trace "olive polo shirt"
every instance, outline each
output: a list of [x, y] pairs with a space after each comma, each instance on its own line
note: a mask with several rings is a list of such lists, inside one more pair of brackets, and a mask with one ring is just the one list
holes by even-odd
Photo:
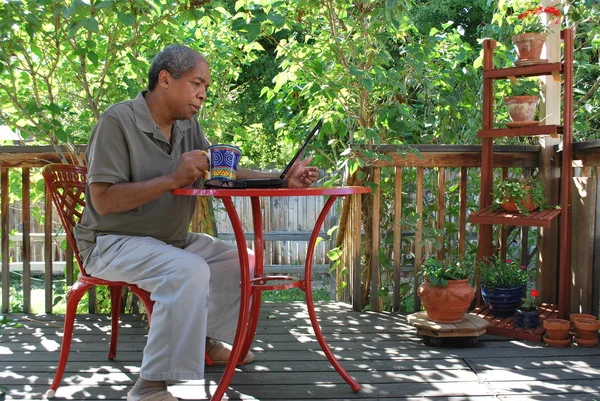
[[[86, 194], [87, 202], [81, 221], [75, 228], [75, 235], [81, 256], [85, 260], [95, 243], [96, 237], [100, 235], [113, 234], [137, 236], [150, 236], [178, 247], [183, 247], [195, 206], [195, 197], [175, 196], [169, 193], [130, 211], [103, 216], [99, 215], [90, 201], [89, 184], [98, 182], [111, 183], [136, 182], [144, 181], [173, 172], [176, 168], [183, 153], [196, 149], [207, 149], [209, 144], [195, 119], [177, 121], [173, 126], [171, 143], [153, 120], [144, 97], [147, 92], [143, 90], [135, 99], [115, 104], [107, 109], [93, 129], [87, 152], [88, 172]], [[200, 185], [198, 180], [193, 186]]]

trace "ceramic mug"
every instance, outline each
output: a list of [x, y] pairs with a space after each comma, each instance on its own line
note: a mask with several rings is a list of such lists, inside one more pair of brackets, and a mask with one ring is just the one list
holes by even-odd
[[204, 174], [206, 174], [206, 179], [220, 180], [225, 181], [236, 179], [238, 163], [241, 156], [241, 150], [233, 145], [221, 144], [217, 144], [209, 147], [207, 152], [203, 151], [208, 157], [210, 165], [210, 170]]

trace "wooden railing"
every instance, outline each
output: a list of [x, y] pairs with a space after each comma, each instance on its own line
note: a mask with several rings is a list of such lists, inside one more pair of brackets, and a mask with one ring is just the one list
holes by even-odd
[[[345, 252], [346, 257], [338, 269], [338, 279], [349, 283], [343, 295], [346, 299], [351, 299], [354, 309], [359, 310], [367, 306], [375, 310], [387, 309], [402, 310], [402, 294], [414, 294], [419, 283], [414, 279], [422, 262], [429, 255], [441, 257], [451, 248], [463, 255], [469, 247], [476, 247], [478, 226], [469, 224], [467, 220], [468, 214], [479, 209], [479, 179], [475, 176], [469, 180], [469, 176], [477, 173], [481, 164], [480, 146], [415, 146], [417, 152], [394, 146], [381, 146], [375, 149], [388, 157], [377, 160], [364, 160], [369, 166], [361, 170], [376, 186], [371, 202], [364, 195], [361, 210], [349, 203], [342, 217], [342, 227], [355, 219], [362, 219], [365, 227], [363, 256], [361, 260], [348, 258], [353, 252]], [[580, 263], [573, 263], [574, 291], [579, 298], [572, 297], [571, 304], [572, 309], [589, 313], [598, 313], [598, 301], [600, 253], [600, 224], [594, 225], [595, 235], [588, 237], [579, 229], [573, 229], [572, 245], [581, 249], [571, 252]], [[573, 207], [573, 215], [581, 217], [572, 223], [594, 222], [600, 208], [598, 169], [600, 162], [600, 141], [574, 145], [574, 166], [581, 166], [578, 179], [586, 181], [586, 188], [574, 191], [578, 204]], [[495, 146], [494, 165], [499, 178], [506, 175], [510, 168], [539, 168], [545, 164], [560, 166], [560, 148], [542, 152], [541, 146]], [[552, 261], [557, 259], [557, 246], [548, 245], [557, 240], [546, 231], [546, 246], [536, 243], [539, 261], [546, 261], [538, 264], [537, 284], [546, 298], [542, 302], [556, 303], [556, 277], [556, 271], [552, 269]], [[357, 242], [357, 234], [343, 230], [338, 242], [345, 249], [351, 250]], [[520, 233], [522, 258], [527, 258], [529, 230], [525, 228]], [[506, 251], [507, 226], [498, 233], [498, 246]], [[437, 183], [434, 187], [424, 188], [426, 175], [432, 175], [428, 181]], [[405, 221], [406, 213], [413, 213], [416, 217], [411, 224]], [[389, 282], [393, 282], [391, 295], [384, 296], [385, 290]], [[448, 201], [448, 186], [453, 186], [454, 200]], [[393, 190], [384, 192], [389, 197], [383, 200], [382, 184]], [[403, 291], [403, 283], [409, 281], [412, 291]], [[550, 187], [546, 189], [550, 198], [557, 189]], [[426, 238], [433, 228], [438, 238]], [[413, 308], [419, 308], [419, 299], [413, 297]], [[382, 253], [390, 261], [384, 264], [380, 257]]]
[[[8, 312], [11, 302], [22, 302], [18, 310], [31, 311], [32, 280], [41, 280], [37, 276], [41, 271], [44, 282], [44, 311], [52, 314], [54, 300], [63, 283], [71, 285], [74, 279], [74, 264], [72, 252], [66, 245], [57, 216], [53, 211], [49, 196], [44, 199], [43, 216], [44, 225], [40, 225], [32, 216], [31, 186], [36, 184], [35, 174], [39, 180], [37, 186], [43, 185], [41, 181], [40, 168], [49, 163], [62, 162], [50, 147], [11, 146], [0, 148], [0, 177], [2, 190], [1, 201], [2, 209], [0, 217], [1, 224], [2, 284], [2, 312]], [[265, 240], [267, 244], [265, 258], [265, 273], [299, 274], [304, 272], [303, 265], [311, 229], [324, 202], [323, 198], [282, 199], [261, 199], [264, 215]], [[328, 275], [329, 265], [326, 253], [335, 234], [329, 236], [328, 232], [338, 221], [339, 208], [333, 207], [325, 222], [320, 236], [323, 240], [318, 244], [313, 261], [313, 273], [319, 277]], [[218, 237], [225, 240], [233, 240], [232, 227], [220, 202], [214, 202], [212, 217], [216, 220], [210, 229], [215, 229]], [[247, 232], [248, 247], [253, 247], [252, 222], [249, 203], [239, 198], [234, 200], [244, 228]], [[9, 183], [9, 170], [20, 174], [20, 178], [12, 177], [13, 183], [18, 181], [22, 188], [19, 194], [11, 194]], [[12, 299], [8, 290], [12, 276], [20, 276], [20, 288]], [[85, 147], [79, 147], [76, 154], [65, 152], [67, 160], [81, 162], [84, 158]], [[196, 216], [191, 227], [196, 231], [204, 231], [201, 222], [205, 216]], [[96, 312], [94, 294], [92, 292], [88, 310], [92, 313]], [[61, 243], [65, 249], [63, 257], [56, 255]], [[8, 199], [16, 196], [22, 200], [16, 205]], [[57, 272], [66, 272], [64, 279], [57, 280]], [[35, 258], [40, 251], [38, 247], [43, 247], [43, 258]]]
[[[478, 208], [479, 182], [477, 176], [481, 160], [480, 146], [442, 146], [417, 146], [411, 149], [383, 145], [375, 150], [388, 156], [377, 160], [365, 160], [367, 166], [360, 171], [368, 176], [363, 182], [370, 181], [376, 184], [373, 194], [345, 199], [340, 218], [340, 229], [333, 245], [339, 245], [343, 251], [336, 278], [341, 298], [351, 299], [354, 308], [359, 310], [370, 304], [372, 309], [384, 309], [402, 310], [402, 296], [413, 292], [416, 285], [414, 276], [421, 261], [428, 255], [443, 256], [451, 246], [462, 254], [477, 246], [477, 227], [468, 223], [467, 216]], [[9, 169], [20, 169], [22, 185], [22, 208], [23, 236], [21, 252], [23, 296], [23, 310], [28, 311], [31, 306], [31, 233], [28, 229], [31, 218], [30, 190], [32, 169], [53, 162], [61, 162], [50, 147], [0, 147], [1, 216], [0, 214], [2, 265], [2, 312], [9, 310], [9, 241], [10, 237], [8, 216], [9, 194]], [[586, 231], [574, 229], [572, 244], [579, 249], [571, 253], [583, 263], [573, 263], [576, 281], [579, 297], [575, 305], [580, 305], [581, 312], [597, 313], [598, 303], [600, 246], [600, 223]], [[583, 221], [595, 221], [600, 205], [599, 191], [600, 141], [574, 144], [574, 156], [577, 180], [584, 181], [589, 194], [594, 191], [594, 206], [589, 206], [589, 196], [584, 207], [574, 207], [574, 224]], [[496, 146], [494, 162], [500, 176], [512, 168], [539, 168], [544, 151], [537, 145], [518, 146]], [[52, 208], [48, 196], [44, 203], [45, 273], [45, 313], [52, 313], [52, 303], [55, 293], [52, 281], [52, 242], [57, 228], [52, 223]], [[66, 253], [66, 284], [73, 283], [73, 257]], [[343, 229], [353, 226], [355, 219], [363, 221], [364, 232]], [[557, 248], [540, 247], [541, 258], [549, 258], [547, 253]], [[541, 271], [544, 283], [551, 287], [553, 282], [548, 277], [548, 272]], [[560, 149], [550, 157], [554, 165], [561, 165], [555, 159], [560, 157]], [[389, 296], [382, 295], [386, 288], [393, 288]], [[328, 266], [326, 261], [318, 267], [324, 272]], [[412, 287], [411, 291], [404, 291], [407, 280]], [[393, 190], [381, 191], [382, 186]], [[593, 236], [587, 236], [589, 230], [593, 231]], [[90, 301], [90, 311], [95, 311]], [[427, 182], [436, 184], [426, 187]], [[274, 235], [289, 235], [275, 232]]]

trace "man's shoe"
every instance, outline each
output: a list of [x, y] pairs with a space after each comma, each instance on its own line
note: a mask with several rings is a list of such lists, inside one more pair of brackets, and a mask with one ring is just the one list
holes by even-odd
[[[206, 351], [209, 357], [212, 361], [214, 365], [226, 365], [229, 359], [231, 352], [231, 346], [223, 342], [219, 341], [210, 340], [210, 348]], [[249, 350], [248, 353], [240, 364], [240, 365], [247, 364], [253, 362], [255, 358], [253, 353]]]

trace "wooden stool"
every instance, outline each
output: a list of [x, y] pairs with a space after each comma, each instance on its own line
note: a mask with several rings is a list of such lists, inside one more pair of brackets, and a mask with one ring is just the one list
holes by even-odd
[[424, 310], [407, 316], [408, 323], [417, 328], [417, 334], [421, 336], [424, 344], [428, 345], [439, 346], [443, 344], [444, 340], [455, 345], [471, 346], [477, 344], [479, 336], [486, 333], [486, 328], [490, 325], [488, 321], [478, 316], [467, 313], [461, 322], [457, 323], [437, 323], [430, 320]]

